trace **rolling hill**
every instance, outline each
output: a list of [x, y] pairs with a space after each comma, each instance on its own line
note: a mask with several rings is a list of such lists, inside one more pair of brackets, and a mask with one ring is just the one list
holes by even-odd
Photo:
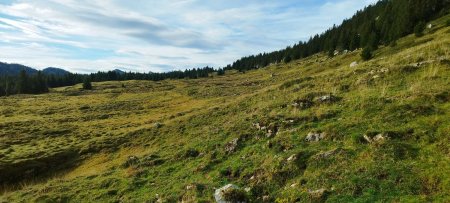
[[51, 89], [50, 93], [41, 95], [16, 95], [0, 98], [0, 177], [2, 181], [0, 202], [213, 202], [215, 190], [231, 183], [235, 189], [226, 194], [234, 201], [270, 202], [450, 202], [450, 118], [450, 28], [448, 15], [432, 22], [433, 27], [425, 30], [423, 37], [417, 37], [412, 34], [399, 39], [391, 46], [381, 46], [370, 61], [360, 60], [361, 49], [339, 53], [333, 58], [322, 52], [302, 59], [272, 64], [266, 67], [242, 72], [229, 70], [222, 76], [212, 74], [209, 78], [152, 81], [113, 81], [93, 83], [93, 90], [81, 90], [81, 84]]
[[[19, 75], [20, 71], [25, 70], [25, 71], [28, 75], [32, 75], [36, 74], [39, 70], [24, 65], [18, 64], [12, 64], [0, 62], [0, 76], [15, 76]], [[49, 75], [62, 76], [70, 73], [70, 72], [60, 68], [49, 67], [42, 70], [42, 74]]]

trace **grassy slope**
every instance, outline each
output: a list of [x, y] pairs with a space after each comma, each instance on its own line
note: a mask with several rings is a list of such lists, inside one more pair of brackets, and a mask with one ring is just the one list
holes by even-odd
[[[95, 91], [81, 91], [79, 86], [55, 89], [49, 94], [33, 96], [19, 95], [0, 99], [0, 170], [11, 172], [10, 177], [27, 177], [26, 181], [16, 186], [5, 184], [0, 201], [72, 201], [76, 202], [153, 201], [159, 197], [166, 201], [212, 201], [214, 189], [228, 183], [251, 188], [249, 195], [255, 202], [265, 195], [278, 202], [313, 201], [307, 191], [325, 188], [328, 192], [324, 200], [332, 202], [359, 201], [450, 201], [450, 101], [450, 27], [443, 27], [449, 16], [435, 22], [436, 26], [423, 37], [408, 36], [398, 41], [396, 47], [385, 47], [378, 50], [374, 59], [349, 68], [351, 62], [361, 60], [357, 51], [329, 59], [321, 54], [287, 64], [278, 64], [243, 74], [230, 72], [224, 76], [193, 80], [178, 80], [157, 82], [139, 81], [94, 83]], [[294, 100], [330, 94], [340, 97], [340, 101], [324, 104], [316, 101], [311, 108], [299, 109], [292, 106]], [[368, 132], [390, 133], [391, 138], [382, 143], [370, 144], [362, 141], [362, 135]], [[267, 138], [264, 133], [251, 126], [255, 121], [279, 126], [279, 132], [274, 138]], [[319, 142], [309, 143], [303, 139], [311, 131], [327, 132], [327, 138]], [[238, 149], [232, 153], [225, 152], [225, 144], [235, 138], [240, 138]], [[128, 156], [137, 156], [143, 164], [124, 167]], [[337, 153], [327, 158], [318, 158], [317, 153], [338, 149]], [[407, 65], [419, 62], [423, 63], [418, 69]], [[199, 151], [200, 156], [189, 156], [188, 151]], [[298, 160], [290, 162], [286, 159], [295, 154]]]

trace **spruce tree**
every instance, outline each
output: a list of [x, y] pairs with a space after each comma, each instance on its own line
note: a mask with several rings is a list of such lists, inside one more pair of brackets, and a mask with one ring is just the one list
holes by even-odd
[[364, 48], [361, 54], [362, 59], [366, 61], [371, 59], [373, 57], [372, 50], [370, 47], [365, 47], [367, 48]]
[[24, 69], [23, 68], [20, 72], [19, 77], [17, 83], [17, 92], [20, 94], [25, 94], [30, 92], [29, 81], [28, 75]]
[[425, 23], [422, 21], [417, 24], [416, 25], [414, 28], [414, 32], [416, 37], [421, 37], [425, 34], [423, 33], [425, 29], [426, 24], [425, 26]]
[[292, 61], [292, 57], [289, 55], [287, 55], [284, 59], [283, 61], [286, 63], [290, 63], [288, 62]]
[[225, 73], [224, 69], [220, 68], [218, 70], [218, 75], [220, 76], [225, 74]]
[[87, 90], [91, 90], [92, 89], [92, 85], [89, 79], [89, 78], [86, 77], [83, 83], [83, 89]]

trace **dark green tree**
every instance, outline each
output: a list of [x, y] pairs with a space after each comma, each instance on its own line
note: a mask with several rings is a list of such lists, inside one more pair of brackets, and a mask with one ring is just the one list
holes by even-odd
[[37, 71], [39, 72], [34, 76], [33, 84], [34, 86], [33, 93], [35, 93], [35, 94], [48, 92], [48, 87], [46, 83], [46, 80], [44, 76], [41, 71]]
[[83, 89], [87, 90], [91, 90], [92, 89], [92, 85], [90, 79], [86, 77], [84, 80], [82, 87], [83, 85]]
[[284, 59], [283, 61], [286, 63], [288, 63], [292, 61], [292, 57], [289, 55], [287, 55]]
[[219, 76], [224, 75], [225, 75], [225, 73], [224, 69], [220, 68], [219, 68], [217, 72], [217, 73]]
[[17, 92], [20, 94], [25, 94], [30, 92], [29, 79], [29, 78], [25, 70], [24, 69], [20, 71], [19, 77], [17, 83]]
[[367, 48], [364, 48], [361, 54], [362, 59], [366, 61], [371, 59], [373, 57], [372, 50], [370, 47], [365, 47]]
[[424, 32], [426, 25], [422, 20], [421, 22], [417, 23], [414, 28], [414, 33], [416, 37], [422, 37], [424, 34]]

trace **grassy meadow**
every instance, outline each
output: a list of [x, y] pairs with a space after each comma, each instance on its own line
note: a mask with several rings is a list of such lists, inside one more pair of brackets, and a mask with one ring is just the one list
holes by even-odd
[[[0, 98], [0, 202], [214, 202], [214, 190], [230, 182], [241, 188], [250, 202], [428, 202], [450, 202], [450, 27], [446, 26], [448, 16], [435, 21], [422, 37], [408, 36], [397, 41], [396, 46], [380, 47], [370, 61], [361, 61], [360, 50], [329, 58], [325, 53], [284, 64], [274, 64], [264, 68], [243, 73], [229, 71], [223, 76], [212, 75], [208, 78], [185, 80], [102, 82], [93, 84], [93, 90], [82, 90], [81, 85], [52, 89], [50, 93], [39, 95], [17, 95]], [[309, 142], [305, 140], [309, 133], [323, 133], [323, 139]], [[349, 67], [355, 60], [359, 65]], [[267, 129], [256, 129], [256, 124]]]

